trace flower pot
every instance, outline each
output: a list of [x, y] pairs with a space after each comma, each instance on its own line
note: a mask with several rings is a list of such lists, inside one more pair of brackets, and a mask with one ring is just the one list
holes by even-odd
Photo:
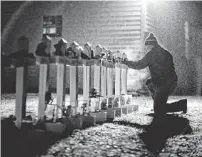
[[123, 107], [121, 108], [122, 110], [122, 114], [128, 114], [128, 106]]
[[80, 116], [80, 117], [82, 121], [82, 128], [85, 128], [90, 127], [96, 125], [96, 121], [95, 117], [91, 116]]
[[45, 124], [45, 129], [48, 133], [49, 132], [56, 134], [62, 134], [65, 130], [67, 126], [68, 125], [63, 123], [57, 122], [55, 123], [47, 122]]
[[107, 119], [109, 120], [113, 120], [115, 118], [116, 114], [116, 110], [113, 109], [115, 108], [108, 108], [107, 111]]
[[133, 112], [136, 111], [137, 111], [139, 106], [137, 105], [132, 105], [133, 107]]
[[107, 121], [107, 112], [106, 111], [103, 111], [99, 112], [93, 112], [89, 114], [94, 117], [95, 117], [96, 123], [102, 123]]
[[133, 106], [129, 105], [131, 106], [128, 106], [128, 113], [132, 113], [133, 111]]
[[118, 117], [122, 115], [122, 108], [121, 107], [117, 107], [113, 109], [116, 111], [116, 117]]
[[68, 118], [73, 126], [74, 129], [81, 129], [82, 127], [82, 119], [79, 117], [72, 117]]

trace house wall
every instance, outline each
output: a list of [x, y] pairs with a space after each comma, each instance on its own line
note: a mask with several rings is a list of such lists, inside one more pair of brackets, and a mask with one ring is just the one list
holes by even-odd
[[[202, 95], [202, 25], [200, 25], [196, 26], [192, 25], [190, 31], [191, 31], [190, 42], [190, 47], [191, 55], [189, 64], [190, 66], [190, 71], [188, 76], [189, 78], [189, 82], [191, 90], [191, 91], [195, 93], [193, 94]], [[192, 81], [194, 78], [194, 82]]]
[[[185, 54], [184, 23], [186, 20], [190, 25], [190, 36], [194, 41], [196, 37], [195, 27], [201, 24], [202, 14], [195, 3], [187, 2], [169, 2], [149, 3], [145, 9], [145, 19], [143, 19], [142, 13], [142, 1], [89, 1], [78, 2], [74, 1], [62, 1], [58, 2], [54, 1], [40, 1], [36, 2], [31, 2], [15, 17], [15, 21], [13, 25], [8, 27], [11, 29], [6, 33], [3, 32], [2, 49], [5, 54], [8, 54], [16, 51], [16, 41], [19, 36], [24, 35], [28, 37], [30, 42], [29, 49], [29, 53], [34, 53], [37, 45], [41, 40], [43, 23], [42, 25], [42, 17], [46, 15], [63, 15], [63, 26], [62, 37], [64, 38], [70, 43], [75, 40], [81, 45], [83, 45], [87, 42], [89, 42], [94, 46], [100, 44], [113, 51], [120, 50], [126, 52], [131, 60], [136, 60], [141, 58], [144, 54], [141, 49], [142, 25], [144, 20], [145, 24], [145, 34], [144, 39], [148, 32], [154, 32], [161, 45], [165, 48], [170, 51], [173, 56], [177, 74], [179, 79], [178, 83], [178, 87], [175, 94], [188, 94], [196, 92], [200, 81], [197, 77], [201, 77], [195, 67], [200, 70], [200, 59], [194, 52], [201, 54], [201, 48], [199, 47], [201, 39], [199, 40], [197, 45], [190, 41], [190, 53], [192, 57], [186, 58]], [[141, 80], [147, 76], [148, 72], [147, 70], [140, 71], [130, 70], [128, 76], [128, 88], [141, 88], [143, 82]], [[53, 45], [60, 39], [58, 38], [53, 38]], [[54, 51], [54, 47], [52, 46], [52, 51]], [[195, 58], [199, 58], [197, 62]]]
[[[141, 8], [141, 2], [137, 1], [129, 2], [120, 2], [106, 1], [102, 2], [102, 1], [95, 2], [91, 1], [85, 2], [79, 1], [81, 2], [72, 1], [74, 2], [62, 1], [59, 2], [55, 1], [40, 1], [36, 2], [32, 2], [28, 7], [27, 6], [16, 21], [15, 24], [10, 32], [7, 36], [7, 40], [3, 44], [4, 49], [5, 53], [13, 53], [16, 49], [16, 40], [20, 35], [24, 35], [28, 37], [30, 41], [30, 45], [29, 52], [34, 53], [37, 45], [41, 40], [43, 24], [42, 21], [42, 17], [46, 15], [63, 15], [63, 24], [62, 37], [66, 39], [70, 43], [73, 41], [77, 41], [80, 45], [84, 45], [86, 42], [90, 42], [94, 46], [100, 44], [113, 51], [121, 50], [125, 50], [126, 48], [130, 48], [136, 51], [136, 52], [140, 50], [140, 42]], [[57, 43], [60, 38], [53, 38], [53, 44]], [[52, 51], [54, 51], [54, 47], [52, 45]]]
[[[15, 17], [15, 22], [13, 26], [10, 26], [10, 31], [5, 34], [3, 42], [3, 50], [4, 54], [9, 54], [17, 50], [16, 46], [16, 42], [18, 38], [22, 35], [28, 37], [29, 41], [29, 53], [34, 53], [38, 43], [41, 41], [43, 24], [43, 16], [58, 15], [62, 15], [63, 19], [62, 32], [62, 37], [67, 40], [69, 44], [73, 41], [77, 41], [80, 45], [84, 45], [86, 42], [90, 42], [94, 47], [99, 44], [113, 51], [121, 50], [127, 53], [130, 59], [136, 59], [140, 58], [141, 54], [141, 10], [142, 1], [82, 1], [78, 2], [74, 1], [70, 2], [66, 1], [59, 1], [61, 2], [53, 1], [37, 1], [31, 2]], [[129, 76], [128, 87], [137, 89], [135, 87], [141, 88], [140, 81], [145, 74], [145, 72], [139, 73], [133, 70], [129, 72]], [[55, 50], [53, 45], [57, 43], [60, 38], [52, 38], [52, 52]], [[34, 70], [36, 71], [36, 77], [31, 76], [29, 77], [38, 78], [38, 70]], [[50, 72], [56, 73], [54, 70]], [[31, 80], [34, 82], [38, 82]]]

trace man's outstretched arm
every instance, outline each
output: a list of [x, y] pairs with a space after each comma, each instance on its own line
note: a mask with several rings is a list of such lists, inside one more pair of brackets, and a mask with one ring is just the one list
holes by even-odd
[[147, 67], [149, 65], [150, 61], [149, 59], [152, 59], [149, 57], [150, 55], [148, 52], [141, 60], [137, 61], [124, 61], [123, 63], [127, 65], [129, 68], [133, 69], [137, 69], [138, 70], [143, 69]]

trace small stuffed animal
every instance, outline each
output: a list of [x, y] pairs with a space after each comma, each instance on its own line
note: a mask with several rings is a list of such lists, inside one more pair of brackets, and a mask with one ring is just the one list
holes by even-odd
[[49, 105], [51, 101], [52, 104], [53, 101], [51, 92], [47, 91], [45, 95], [45, 112], [47, 108], [48, 103]]
[[62, 112], [64, 116], [69, 117], [71, 116], [72, 109], [70, 104], [69, 106], [63, 108]]
[[56, 50], [54, 53], [55, 56], [65, 56], [65, 55], [67, 48], [67, 43], [68, 43], [65, 39], [61, 38], [58, 42], [58, 43], [54, 45], [54, 46]]
[[101, 45], [97, 45], [95, 48], [95, 52], [94, 57], [96, 58], [97, 56], [97, 58], [101, 55], [102, 49]]
[[122, 62], [127, 61], [127, 54], [126, 53], [122, 53]]
[[109, 50], [108, 49], [107, 56], [107, 60], [109, 61], [113, 61], [113, 59], [112, 52]]
[[92, 57], [92, 52], [91, 45], [87, 42], [84, 46], [83, 52], [88, 58], [89, 59], [93, 58]]
[[103, 99], [101, 103], [101, 110], [107, 110], [107, 99]]
[[44, 35], [42, 39], [42, 42], [37, 45], [37, 50], [36, 48], [35, 54], [38, 56], [50, 57], [51, 53], [50, 55], [51, 51], [51, 40], [52, 40], [48, 35]]

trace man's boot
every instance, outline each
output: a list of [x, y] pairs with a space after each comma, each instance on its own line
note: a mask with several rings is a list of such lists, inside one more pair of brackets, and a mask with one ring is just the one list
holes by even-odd
[[166, 106], [166, 111], [169, 112], [178, 112], [182, 111], [183, 113], [187, 113], [187, 99], [182, 99], [182, 100], [175, 102], [171, 103], [167, 103]]

